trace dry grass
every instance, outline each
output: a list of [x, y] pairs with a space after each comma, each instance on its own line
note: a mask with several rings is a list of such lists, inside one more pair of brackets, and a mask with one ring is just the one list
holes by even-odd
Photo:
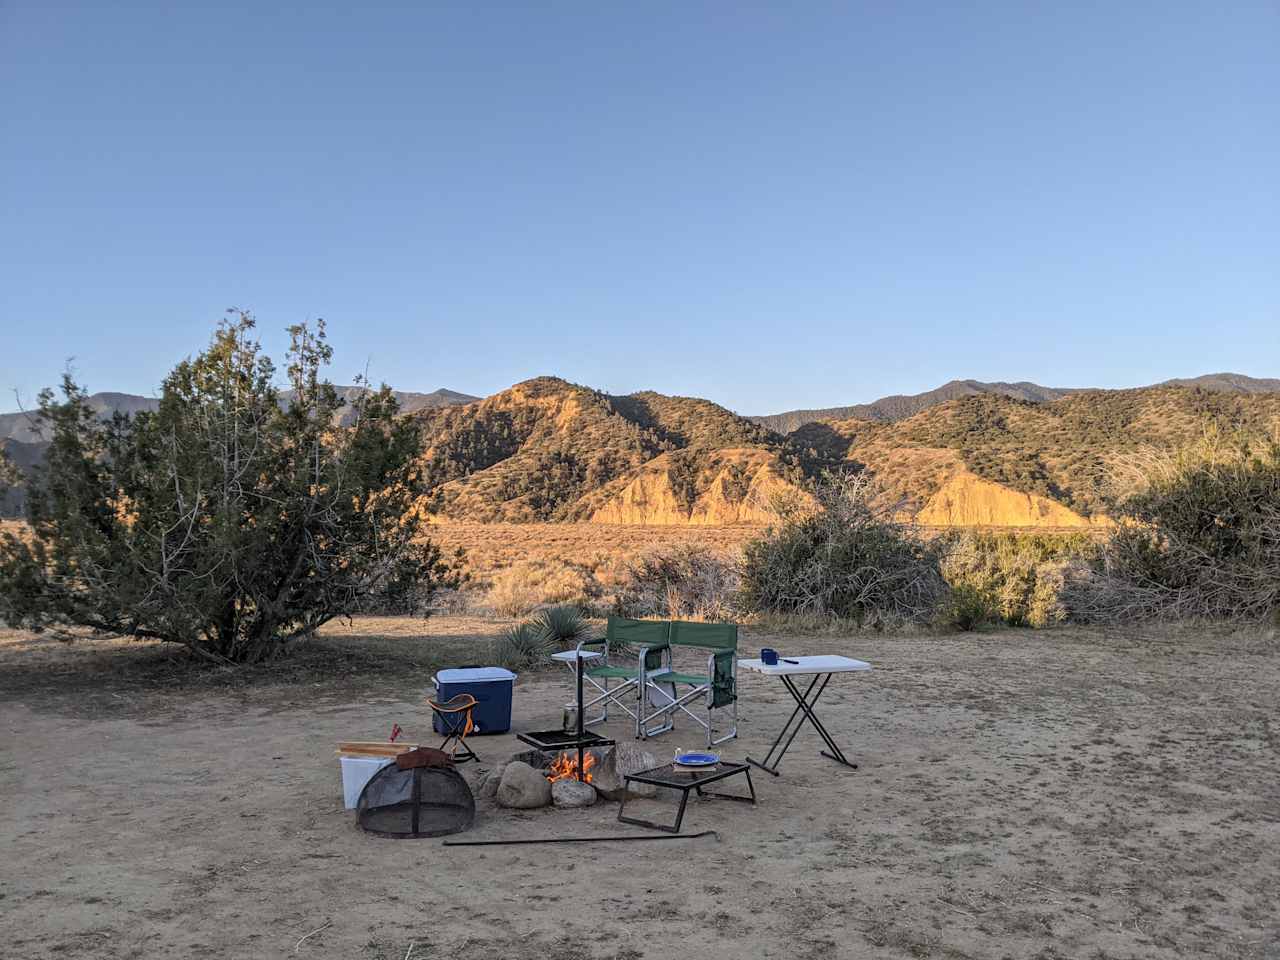
[[505, 524], [443, 523], [431, 526], [430, 535], [449, 552], [461, 547], [467, 552], [466, 569], [472, 579], [470, 587], [478, 595], [490, 592], [485, 604], [510, 616], [519, 616], [541, 604], [573, 601], [583, 598], [591, 602], [608, 601], [625, 581], [629, 564], [651, 552], [689, 545], [709, 547], [722, 552], [737, 552], [747, 540], [760, 534], [762, 527], [751, 525], [717, 526], [643, 526], [558, 523]]
[[544, 560], [532, 561], [520, 561], [507, 568], [494, 572], [486, 596], [487, 603], [498, 614], [510, 617], [523, 616], [543, 605], [569, 603], [585, 609], [593, 604], [593, 593], [587, 572], [567, 564]]

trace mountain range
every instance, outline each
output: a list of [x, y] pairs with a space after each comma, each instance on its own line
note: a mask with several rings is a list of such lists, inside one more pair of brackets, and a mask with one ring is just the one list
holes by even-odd
[[[88, 404], [106, 420], [116, 412], [128, 414], [158, 409], [159, 399], [123, 393], [102, 392], [89, 395]], [[427, 408], [472, 402], [480, 398], [446, 389], [439, 389], [430, 393], [394, 392], [403, 413], [413, 413]], [[35, 410], [0, 414], [0, 440], [16, 440], [27, 444], [43, 440]], [[339, 413], [340, 420], [345, 421], [348, 415], [350, 398], [363, 388], [353, 385], [336, 385], [336, 389], [345, 406]], [[281, 398], [287, 401], [293, 391], [281, 391]]]
[[[881, 421], [902, 420], [932, 406], [962, 397], [986, 394], [995, 394], [1036, 402], [1045, 402], [1059, 399], [1082, 388], [1047, 387], [1028, 382], [985, 382], [973, 380], [953, 380], [933, 390], [911, 395], [891, 395], [869, 403], [840, 407], [789, 411], [777, 414], [754, 416], [749, 418], [780, 433], [789, 433], [810, 422], [854, 418]], [[1153, 386], [1187, 386], [1215, 392], [1249, 394], [1280, 392], [1280, 379], [1260, 379], [1232, 373], [1220, 373], [1191, 378], [1168, 380]]]
[[[928, 393], [884, 398], [871, 404], [755, 417], [742, 417], [708, 400], [645, 392], [618, 397], [552, 377], [535, 378], [483, 399], [448, 391], [401, 395], [404, 412], [419, 419], [424, 438], [422, 473], [426, 488], [419, 507], [438, 521], [586, 521], [598, 523], [715, 524], [764, 521], [778, 496], [804, 497], [806, 482], [831, 468], [865, 469], [876, 473], [887, 500], [925, 524], [1078, 527], [1107, 522], [1115, 466], [1141, 447], [1172, 448], [1193, 440], [1211, 423], [1227, 429], [1280, 430], [1280, 381], [1217, 374], [1128, 390], [1043, 387], [1035, 384], [954, 381]], [[0, 437], [12, 459], [29, 471], [42, 451], [25, 414], [0, 416]], [[97, 394], [94, 402], [107, 412], [144, 409], [155, 401], [119, 394]], [[18, 505], [12, 492], [5, 507], [11, 515]]]

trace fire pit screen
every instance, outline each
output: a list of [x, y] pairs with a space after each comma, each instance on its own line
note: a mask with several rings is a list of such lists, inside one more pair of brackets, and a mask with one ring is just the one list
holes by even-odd
[[402, 770], [394, 763], [382, 769], [367, 783], [358, 800], [357, 821], [363, 829], [376, 835], [393, 838], [418, 838], [448, 835], [469, 829], [475, 818], [475, 800], [465, 780], [452, 768], [417, 767]]

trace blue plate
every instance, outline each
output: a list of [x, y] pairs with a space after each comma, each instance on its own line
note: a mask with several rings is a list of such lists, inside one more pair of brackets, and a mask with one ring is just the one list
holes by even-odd
[[718, 763], [720, 759], [719, 755], [708, 753], [683, 753], [676, 756], [676, 761], [677, 765], [694, 767], [699, 766], [712, 766]]

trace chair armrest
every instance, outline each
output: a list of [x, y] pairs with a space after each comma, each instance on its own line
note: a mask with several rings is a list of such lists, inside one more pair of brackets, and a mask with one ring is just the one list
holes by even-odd
[[658, 662], [654, 669], [660, 669], [662, 665], [662, 653], [666, 651], [666, 657], [669, 663], [670, 651], [670, 643], [662, 643], [639, 648], [638, 661], [638, 668], [642, 677], [650, 671], [647, 662], [651, 654], [659, 654]]
[[580, 641], [577, 645], [576, 649], [581, 652], [584, 648], [591, 647], [603, 646], [607, 657], [608, 647], [608, 641], [607, 637], [601, 637], [599, 638], [591, 639]]

